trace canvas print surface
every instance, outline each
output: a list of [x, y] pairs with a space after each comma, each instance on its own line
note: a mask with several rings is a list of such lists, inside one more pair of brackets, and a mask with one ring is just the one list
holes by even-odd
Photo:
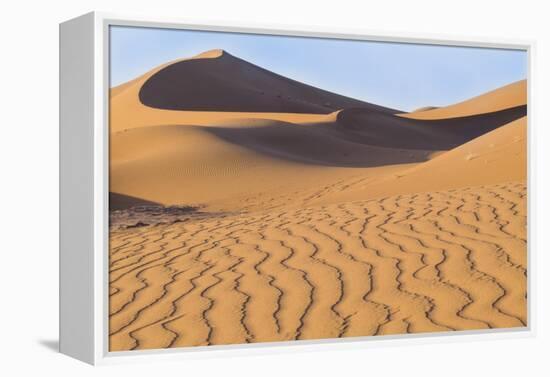
[[118, 351], [387, 335], [523, 327], [527, 325], [527, 81], [526, 51], [129, 27], [110, 27], [110, 126], [109, 349]]

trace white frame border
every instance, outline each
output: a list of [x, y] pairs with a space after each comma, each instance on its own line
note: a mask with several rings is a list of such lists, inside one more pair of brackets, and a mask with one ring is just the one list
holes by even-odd
[[[536, 333], [535, 300], [536, 288], [533, 284], [536, 278], [534, 223], [535, 209], [533, 202], [536, 197], [534, 173], [535, 147], [533, 86], [535, 41], [525, 40], [410, 33], [401, 33], [329, 27], [256, 23], [214, 22], [159, 17], [135, 16], [98, 12], [93, 12], [94, 24], [94, 183], [94, 267], [94, 303], [94, 364], [110, 364], [167, 360], [175, 360], [252, 355], [281, 354], [316, 351], [331, 351], [379, 347], [445, 343], [534, 337]], [[265, 343], [135, 351], [108, 352], [108, 251], [109, 237], [108, 220], [109, 126], [108, 122], [109, 106], [109, 26], [128, 26], [213, 31], [278, 35], [404, 43], [408, 43], [522, 50], [527, 51], [528, 65], [527, 79], [528, 87], [528, 176], [527, 180], [528, 200], [528, 326], [524, 328], [480, 330], [435, 333], [329, 339]]]

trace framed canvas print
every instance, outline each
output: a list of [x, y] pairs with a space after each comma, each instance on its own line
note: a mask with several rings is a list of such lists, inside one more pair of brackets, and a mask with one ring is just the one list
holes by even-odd
[[445, 39], [339, 30], [285, 29], [236, 25], [197, 25], [178, 21], [126, 17], [93, 13], [60, 24], [60, 221], [60, 348], [64, 353], [91, 363], [154, 357], [183, 357], [197, 351], [246, 353], [371, 344], [383, 342], [419, 342], [437, 339], [524, 336], [532, 331], [528, 232], [530, 104], [529, 100], [531, 42]]

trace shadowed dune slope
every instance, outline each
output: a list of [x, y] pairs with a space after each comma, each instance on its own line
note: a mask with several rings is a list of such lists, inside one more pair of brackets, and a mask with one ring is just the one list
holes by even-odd
[[[334, 127], [327, 127], [323, 124], [315, 125], [303, 125], [280, 121], [251, 119], [245, 119], [237, 121], [224, 123], [223, 127], [207, 127], [207, 131], [230, 143], [244, 147], [259, 153], [272, 156], [280, 159], [308, 164], [341, 167], [368, 167], [425, 161], [428, 154], [434, 150], [429, 145], [424, 149], [419, 148], [415, 145], [408, 149], [405, 145], [402, 150], [386, 147], [383, 143], [373, 142], [363, 142], [342, 132], [334, 132]], [[409, 156], [402, 156], [399, 152], [408, 152]], [[386, 133], [387, 140], [391, 136]], [[383, 127], [380, 133], [384, 134]]]
[[[216, 124], [239, 119], [264, 119], [306, 124], [335, 121], [336, 113], [322, 114], [278, 112], [239, 112], [217, 111], [191, 111], [158, 109], [146, 106], [139, 101], [139, 92], [143, 84], [157, 70], [153, 70], [144, 75], [127, 83], [111, 89], [109, 120], [111, 133], [142, 127], [149, 127], [159, 125], [189, 125], [211, 126]], [[200, 59], [210, 59], [208, 58], [196, 58]]]
[[337, 123], [335, 128], [340, 136], [354, 141], [382, 147], [433, 150], [448, 150], [471, 140], [519, 118], [525, 116], [527, 111], [526, 106], [518, 106], [494, 112], [456, 118], [433, 120], [420, 120], [403, 118], [399, 116], [361, 109], [346, 109], [339, 112], [337, 118]]
[[426, 110], [427, 111], [416, 111], [411, 113], [398, 115], [406, 118], [430, 120], [431, 119], [443, 119], [461, 117], [498, 111], [519, 106], [523, 106], [527, 104], [527, 80], [522, 80], [456, 104], [444, 107]]
[[396, 112], [396, 111], [339, 95], [304, 84], [274, 73], [233, 56], [223, 50], [217, 50], [217, 53], [211, 53], [209, 59], [193, 59], [180, 61], [169, 65], [152, 74], [143, 84], [139, 92], [140, 101], [145, 105], [156, 108], [174, 110], [253, 112], [314, 113], [326, 114], [342, 108], [351, 107], [365, 107], [384, 112]]

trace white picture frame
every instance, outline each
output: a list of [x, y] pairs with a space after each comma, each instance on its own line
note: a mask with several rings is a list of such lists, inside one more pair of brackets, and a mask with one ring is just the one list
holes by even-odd
[[[526, 50], [528, 59], [528, 208], [529, 219], [528, 239], [533, 241], [534, 197], [534, 139], [535, 127], [532, 116], [533, 68], [534, 41], [521, 40], [473, 38], [405, 33], [392, 33], [361, 30], [331, 29], [302, 26], [220, 23], [212, 24], [168, 18], [155, 18], [93, 12], [60, 24], [60, 352], [91, 364], [104, 364], [155, 359], [170, 359], [275, 353], [331, 349], [335, 350], [401, 344], [416, 344], [442, 342], [471, 341], [493, 338], [531, 337], [535, 335], [534, 294], [535, 268], [529, 268], [528, 281], [528, 326], [524, 328], [462, 331], [457, 333], [419, 334], [251, 344], [200, 347], [143, 351], [109, 352], [108, 347], [108, 206], [108, 160], [109, 26], [135, 26], [295, 36], [478, 47]], [[528, 247], [528, 267], [533, 266], [537, 252], [530, 241]]]

